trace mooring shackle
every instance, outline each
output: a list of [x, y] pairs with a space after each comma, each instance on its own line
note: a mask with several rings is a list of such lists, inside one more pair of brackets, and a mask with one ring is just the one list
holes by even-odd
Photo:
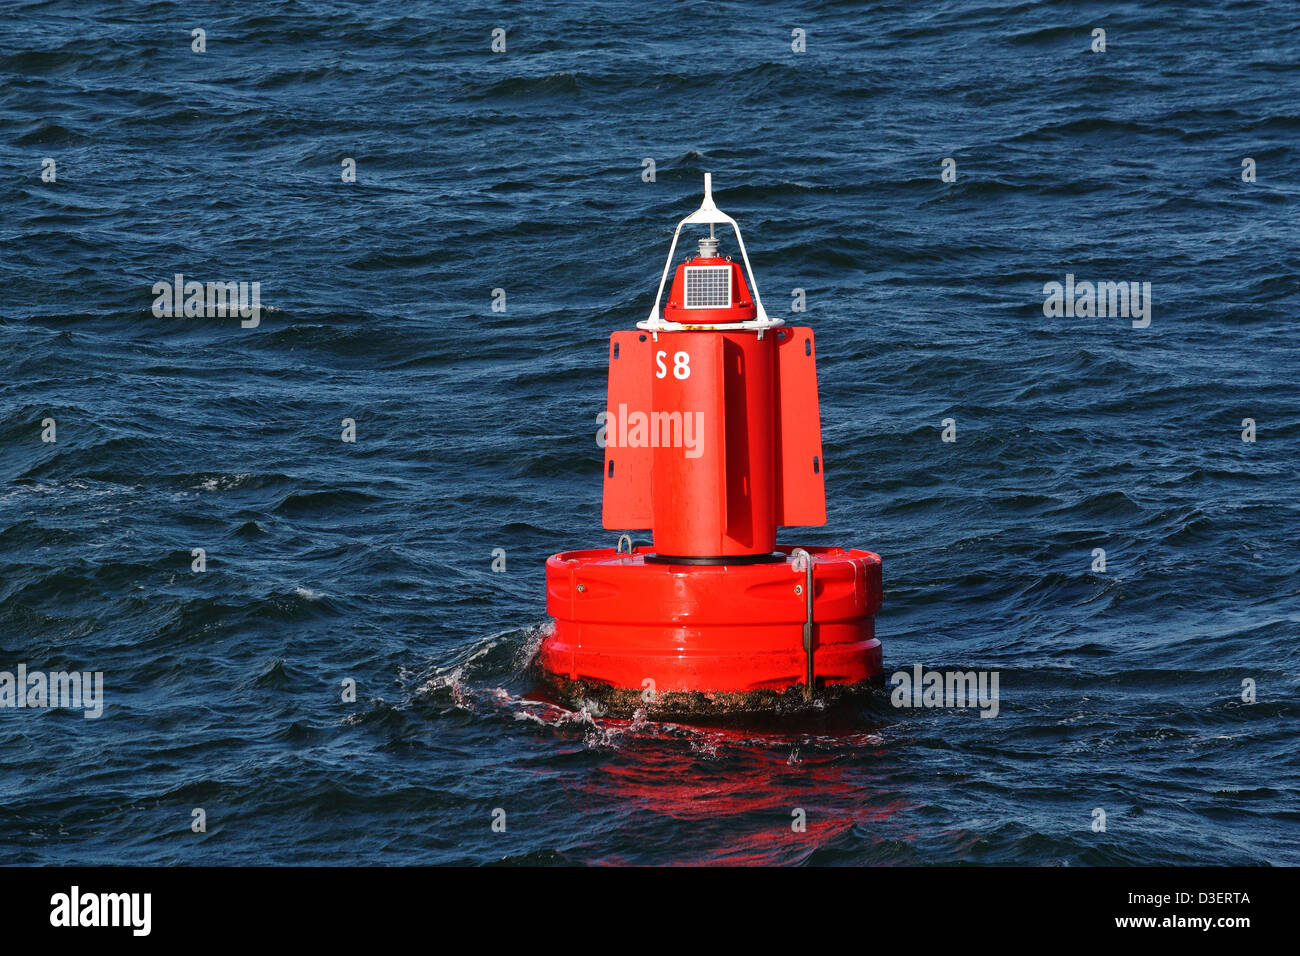
[[[618, 540], [616, 547], [616, 553], [623, 554], [632, 554], [634, 546], [630, 535], [622, 534]], [[624, 549], [624, 543], [626, 543], [626, 552]]]
[[806, 672], [804, 698], [811, 701], [815, 685], [815, 675], [813, 646], [814, 594], [814, 562], [810, 553], [803, 548], [795, 548], [791, 553], [794, 563], [794, 569], [806, 573], [805, 582], [803, 587], [805, 600], [805, 619], [802, 634], [806, 660]]

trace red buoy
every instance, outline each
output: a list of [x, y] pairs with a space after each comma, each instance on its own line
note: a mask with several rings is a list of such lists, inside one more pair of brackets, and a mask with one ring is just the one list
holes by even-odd
[[[704, 204], [678, 224], [650, 318], [611, 337], [605, 437], [603, 527], [651, 531], [653, 545], [634, 547], [626, 534], [618, 547], [557, 553], [546, 562], [547, 609], [555, 624], [538, 651], [541, 674], [568, 699], [598, 699], [611, 711], [696, 712], [768, 709], [788, 698], [800, 701], [857, 689], [881, 680], [882, 660], [873, 617], [881, 605], [881, 560], [871, 551], [777, 545], [777, 528], [825, 524], [824, 483], [813, 332], [807, 327], [788, 327], [764, 311], [738, 225], [712, 202], [710, 174], [705, 174]], [[677, 266], [661, 318], [659, 308], [682, 226], [707, 223], [711, 235], [699, 241], [699, 253]], [[718, 254], [717, 223], [733, 227], [744, 267]]]

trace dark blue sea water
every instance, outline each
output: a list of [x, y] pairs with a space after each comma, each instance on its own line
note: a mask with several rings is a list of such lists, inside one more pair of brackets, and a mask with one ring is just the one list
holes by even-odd
[[[1300, 863], [1300, 508], [1299, 504], [1300, 11], [1294, 3], [602, 3], [10, 2], [0, 33], [0, 669], [103, 671], [106, 709], [97, 721], [66, 710], [0, 709], [0, 841], [5, 863], [642, 863], [1065, 864]], [[614, 544], [598, 519], [607, 336], [647, 315], [673, 225], [698, 205], [707, 170], [719, 205], [741, 222], [767, 309], [817, 329], [829, 514], [825, 528], [786, 530], [783, 542], [863, 546], [883, 555], [885, 667], [996, 670], [1001, 711], [897, 710], [882, 696], [859, 710], [717, 726], [610, 720], [536, 701], [526, 668], [545, 628], [543, 562], [552, 551]], [[177, 273], [202, 281], [261, 282], [262, 319], [154, 317], [152, 285]], [[1066, 278], [1151, 283], [1149, 328], [1123, 317], [1045, 316], [1043, 286]], [[807, 313], [789, 315], [793, 288], [806, 289]]]

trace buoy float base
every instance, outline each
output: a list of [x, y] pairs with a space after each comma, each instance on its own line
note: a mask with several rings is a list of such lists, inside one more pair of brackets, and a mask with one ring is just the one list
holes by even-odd
[[546, 683], [568, 701], [599, 699], [610, 714], [630, 714], [640, 708], [656, 714], [731, 713], [777, 709], [809, 699], [806, 624], [811, 623], [812, 688], [818, 699], [836, 698], [878, 685], [883, 679], [881, 646], [874, 633], [874, 615], [881, 607], [881, 559], [869, 551], [828, 547], [804, 547], [812, 562], [813, 601], [809, 620], [807, 593], [808, 570], [787, 545], [776, 547], [784, 558], [762, 563], [714, 565], [655, 563], [651, 548], [579, 550], [555, 554], [546, 562], [547, 608], [555, 627], [540, 646], [536, 662]]

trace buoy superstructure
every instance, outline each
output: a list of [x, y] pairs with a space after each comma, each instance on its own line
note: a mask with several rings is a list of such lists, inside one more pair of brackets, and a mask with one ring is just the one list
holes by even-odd
[[[569, 697], [604, 699], [610, 710], [763, 710], [785, 699], [807, 700], [876, 683], [882, 675], [881, 645], [874, 632], [874, 616], [881, 606], [881, 559], [867, 550], [777, 544], [778, 528], [824, 525], [826, 514], [814, 337], [811, 328], [789, 326], [764, 311], [739, 225], [716, 207], [706, 172], [703, 203], [676, 228], [652, 311], [633, 331], [616, 331], [610, 339], [607, 405], [604, 419], [603, 526], [611, 530], [651, 532], [651, 544], [634, 546], [629, 532], [614, 547], [556, 553], [546, 564], [547, 610], [554, 623], [537, 653], [542, 675]], [[671, 269], [682, 228], [708, 225], [697, 252]], [[717, 225], [731, 226], [742, 262], [720, 255]]]

